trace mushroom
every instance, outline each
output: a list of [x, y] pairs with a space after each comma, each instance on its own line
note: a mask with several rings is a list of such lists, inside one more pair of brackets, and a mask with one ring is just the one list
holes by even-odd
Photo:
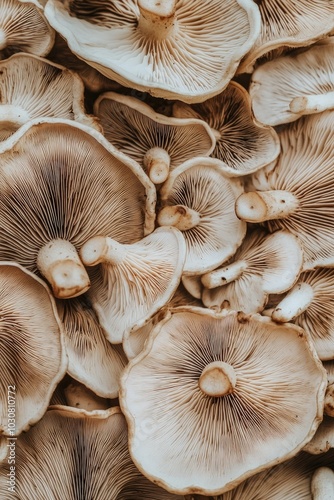
[[43, 13], [42, 5], [36, 0], [2, 0], [0, 6], [0, 59], [4, 59], [17, 52], [25, 52], [41, 56], [45, 56], [51, 49], [54, 42], [54, 31], [47, 21]]
[[334, 500], [334, 471], [328, 467], [320, 467], [314, 472], [311, 483], [312, 499], [315, 500]]
[[332, 2], [327, 0], [315, 0], [311, 2], [307, 0], [300, 0], [296, 2], [295, 0], [255, 0], [259, 8], [261, 16], [261, 32], [252, 48], [245, 57], [240, 66], [238, 72], [252, 72], [255, 61], [270, 51], [287, 47], [303, 47], [312, 44], [332, 30], [334, 26], [334, 10]]
[[14, 132], [22, 125], [32, 119], [43, 117], [70, 119], [100, 129], [96, 119], [87, 115], [83, 107], [84, 87], [78, 76], [64, 67], [54, 64], [47, 60], [39, 57], [27, 54], [16, 54], [4, 61], [0, 61], [0, 139], [4, 140]]
[[287, 229], [298, 237], [304, 250], [305, 258], [303, 270], [309, 270], [319, 266], [334, 266], [334, 198], [329, 188], [332, 184], [334, 168], [334, 158], [332, 145], [334, 136], [334, 112], [327, 111], [320, 114], [304, 117], [288, 126], [280, 132], [281, 148], [281, 154], [275, 168], [268, 168], [261, 177], [261, 184], [257, 183], [254, 176], [253, 181], [258, 191], [253, 191], [242, 194], [236, 202], [236, 213], [240, 219], [250, 222], [261, 222], [266, 221], [266, 225], [271, 232], [281, 229]]
[[142, 326], [171, 299], [180, 281], [185, 258], [185, 243], [181, 233], [173, 228], [159, 228], [144, 239], [131, 245], [123, 245], [108, 237], [98, 236], [92, 238], [83, 245], [80, 251], [81, 260], [87, 266], [101, 265], [91, 275], [92, 286], [88, 295], [108, 338], [111, 343], [121, 343], [125, 333], [133, 328]]
[[[120, 403], [129, 425], [129, 449], [136, 466], [151, 480], [172, 492], [180, 494], [196, 493], [218, 495], [232, 488], [251, 475], [293, 456], [312, 438], [322, 418], [323, 400], [326, 383], [326, 373], [318, 359], [308, 335], [294, 325], [277, 325], [258, 315], [250, 316], [233, 312], [218, 315], [209, 310], [194, 308], [193, 312], [175, 312], [157, 325], [146, 344], [144, 351], [131, 361], [125, 370], [121, 380]], [[142, 439], [141, 424], [151, 418], [152, 424], [146, 437]]]
[[[39, 423], [16, 440], [16, 476], [14, 498], [27, 499], [68, 499], [121, 500], [125, 499], [166, 500], [183, 500], [174, 496], [150, 482], [137, 470], [130, 457], [127, 447], [127, 430], [125, 420], [118, 407], [105, 410], [86, 411], [68, 407], [57, 406], [50, 409]], [[8, 487], [9, 464], [5, 462], [0, 465], [0, 498], [9, 498]]]
[[262, 311], [268, 299], [268, 293], [281, 293], [287, 290], [296, 282], [303, 264], [303, 254], [299, 243], [296, 237], [287, 231], [278, 231], [269, 236], [265, 233], [260, 231], [253, 231], [245, 240], [236, 253], [225, 266], [205, 274], [200, 278], [204, 288], [202, 295], [202, 301], [206, 307], [215, 307], [220, 308], [222, 304], [228, 303], [230, 308], [236, 310], [241, 310], [246, 313]]
[[189, 102], [200, 102], [222, 91], [232, 78], [240, 60], [252, 46], [260, 31], [260, 15], [257, 7], [252, 1], [191, 0], [181, 3], [176, 0], [157, 2], [150, 0], [128, 0], [124, 2], [115, 1], [105, 2], [94, 0], [61, 2], [57, 0], [48, 0], [45, 9], [45, 14], [49, 22], [66, 40], [72, 52], [105, 75], [125, 86], [148, 92], [155, 96], [171, 99], [176, 98]]
[[180, 119], [168, 117], [157, 113], [148, 105], [130, 96], [124, 96], [110, 92], [100, 95], [95, 103], [94, 108], [95, 115], [100, 119], [104, 132], [105, 137], [118, 149], [140, 163], [154, 184], [160, 184], [166, 180], [171, 170], [187, 160], [197, 156], [207, 156], [212, 152], [215, 142], [213, 134], [207, 124], [201, 120], [195, 119]]
[[272, 320], [279, 322], [287, 322], [292, 321], [309, 332], [314, 342], [316, 351], [321, 359], [326, 360], [334, 358], [334, 313], [333, 309], [334, 303], [334, 269], [319, 268], [313, 271], [309, 271], [302, 274], [295, 285], [279, 303], [274, 310], [272, 314]]
[[189, 105], [177, 101], [173, 106], [173, 115], [180, 118], [197, 118], [207, 121], [216, 139], [216, 145], [211, 156], [222, 160], [227, 166], [227, 173], [233, 176], [245, 175], [255, 171], [271, 163], [276, 160], [280, 150], [279, 139], [274, 129], [260, 125], [252, 115], [250, 98], [246, 90], [236, 82], [230, 82], [226, 89], [220, 94], [202, 103]]
[[311, 454], [322, 454], [334, 447], [334, 418], [326, 415], [325, 414], [323, 420], [321, 423], [312, 439], [306, 445], [303, 450]]
[[49, 402], [58, 382], [62, 379], [66, 371], [67, 363], [63, 342], [63, 335], [60, 322], [57, 316], [55, 305], [45, 284], [38, 278], [17, 264], [9, 262], [0, 262], [0, 309], [1, 313], [0, 344], [1, 373], [0, 380], [0, 434], [11, 437], [16, 436], [40, 420], [47, 409]]
[[1, 155], [0, 183], [2, 195], [0, 202], [1, 224], [0, 258], [17, 261], [32, 271], [43, 275], [51, 285], [55, 296], [59, 298], [71, 298], [83, 293], [90, 287], [90, 280], [77, 252], [89, 238], [101, 233], [127, 244], [140, 240], [151, 227], [154, 219], [155, 188], [137, 164], [114, 149], [103, 136], [93, 129], [70, 121], [46, 119], [28, 123], [6, 142], [13, 146]]
[[106, 332], [99, 323], [98, 319], [89, 299], [86, 293], [79, 297], [61, 301], [57, 301], [59, 314], [64, 326], [64, 334], [66, 350], [68, 358], [68, 370], [69, 375], [86, 386], [100, 396], [106, 398], [114, 398], [118, 396], [119, 384], [119, 380], [122, 370], [126, 364], [126, 357], [121, 346], [117, 345], [111, 345], [108, 341]]
[[241, 244], [246, 232], [246, 224], [236, 218], [234, 207], [235, 200], [243, 190], [240, 182], [236, 179], [230, 179], [226, 176], [219, 160], [207, 158], [194, 158], [174, 169], [160, 191], [160, 198], [162, 206], [157, 218], [158, 224], [162, 226], [173, 226], [182, 231], [187, 245], [187, 253], [183, 273], [188, 274], [202, 274], [215, 268], [229, 258]]
[[254, 71], [250, 87], [250, 93], [254, 114], [261, 123], [274, 126], [295, 121], [303, 115], [321, 112], [325, 110], [334, 108], [334, 44], [323, 44], [313, 46], [305, 51], [294, 53], [263, 64]]

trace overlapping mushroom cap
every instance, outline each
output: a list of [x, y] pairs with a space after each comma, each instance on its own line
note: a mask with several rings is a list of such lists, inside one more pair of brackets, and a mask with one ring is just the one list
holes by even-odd
[[0, 350], [0, 433], [9, 436], [16, 436], [40, 419], [45, 412], [57, 383], [61, 380], [66, 371], [67, 364], [60, 322], [56, 314], [56, 308], [44, 283], [28, 271], [14, 263], [0, 262]]
[[0, 6], [0, 60], [8, 57], [17, 52], [26, 52], [40, 56], [44, 56], [51, 50], [54, 40], [54, 31], [50, 26], [44, 16], [41, 4], [36, 0], [2, 0]]
[[90, 284], [89, 278], [77, 252], [89, 238], [101, 233], [114, 238], [121, 243], [130, 243], [140, 240], [146, 231], [151, 232], [154, 214], [155, 188], [137, 163], [127, 158], [115, 149], [96, 130], [69, 121], [47, 120], [25, 125], [13, 137], [13, 147], [0, 156], [0, 209], [1, 217], [0, 228], [1, 232], [0, 255], [2, 259], [15, 260], [32, 271], [41, 273], [51, 284], [55, 295], [59, 298], [73, 297], [86, 291]]
[[193, 0], [185, 1], [169, 0], [162, 2], [155, 2], [151, 0], [135, 0], [103, 2], [96, 0], [62, 2], [58, 0], [49, 0], [45, 8], [45, 13], [51, 25], [66, 39], [71, 50], [82, 59], [98, 69], [102, 73], [124, 85], [149, 92], [156, 96], [168, 98], [178, 98], [187, 102], [197, 102], [202, 101], [222, 91], [232, 77], [240, 60], [252, 46], [260, 31], [260, 16], [257, 6], [251, 0]]
[[[75, 500], [82, 499], [107, 500], [129, 500], [134, 499], [157, 500], [181, 500], [181, 498], [170, 494], [149, 481], [137, 470], [130, 457], [127, 447], [127, 432], [125, 420], [118, 408], [88, 412], [67, 407], [55, 406], [46, 413], [42, 420], [27, 433], [20, 436], [16, 443], [16, 460], [19, 465], [16, 470], [16, 482], [15, 491], [9, 495], [16, 500], [27, 499], [60, 499]], [[9, 498], [7, 481], [10, 465], [6, 462], [0, 466], [0, 498]]]
[[207, 124], [201, 120], [191, 118], [187, 119], [179, 119], [165, 116], [157, 113], [148, 105], [132, 97], [109, 92], [100, 96], [94, 106], [94, 112], [101, 122], [105, 137], [118, 149], [140, 163], [153, 182], [157, 184], [164, 182], [167, 178], [170, 171], [182, 163], [196, 156], [207, 156], [212, 152], [215, 142], [214, 136]]
[[334, 266], [334, 196], [331, 188], [334, 174], [334, 153], [333, 149], [334, 135], [334, 112], [327, 111], [320, 114], [304, 117], [288, 126], [280, 133], [281, 147], [281, 154], [275, 168], [268, 168], [263, 171], [258, 182], [254, 174], [253, 179], [256, 191], [245, 193], [239, 197], [236, 203], [236, 213], [240, 218], [249, 222], [259, 222], [266, 221], [266, 225], [272, 232], [278, 229], [287, 229], [299, 238], [305, 253], [304, 270], [311, 269], [317, 266]]
[[[233, 487], [256, 472], [293, 456], [312, 437], [322, 417], [324, 393], [327, 381], [325, 372], [307, 335], [300, 329], [292, 325], [279, 326], [260, 316], [253, 317], [234, 313], [220, 316], [199, 308], [192, 312], [178, 312], [156, 326], [143, 352], [129, 363], [121, 380], [120, 402], [129, 424], [129, 444], [131, 456], [138, 467], [147, 477], [171, 491], [184, 494], [189, 493], [219, 494]], [[146, 422], [146, 436], [142, 431], [142, 422]]]

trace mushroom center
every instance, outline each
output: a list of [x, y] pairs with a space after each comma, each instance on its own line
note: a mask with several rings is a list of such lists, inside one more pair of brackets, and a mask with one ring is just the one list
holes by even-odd
[[164, 39], [174, 30], [175, 24], [175, 18], [176, 0], [138, 0], [138, 5], [140, 12], [139, 22], [138, 26], [140, 31], [145, 35], [160, 39]]
[[199, 387], [203, 393], [209, 396], [218, 397], [227, 395], [233, 392], [237, 381], [235, 370], [230, 364], [220, 361], [216, 361], [207, 365], [203, 370], [199, 380]]
[[169, 174], [170, 162], [170, 157], [168, 153], [165, 149], [158, 147], [153, 147], [146, 152], [143, 159], [143, 164], [148, 173], [151, 180], [154, 184], [160, 184], [166, 180]]
[[186, 231], [191, 229], [199, 224], [201, 219], [200, 214], [196, 211], [186, 206], [182, 205], [166, 206], [159, 212], [158, 217], [158, 224], [161, 226], [169, 226], [171, 225], [182, 231]]

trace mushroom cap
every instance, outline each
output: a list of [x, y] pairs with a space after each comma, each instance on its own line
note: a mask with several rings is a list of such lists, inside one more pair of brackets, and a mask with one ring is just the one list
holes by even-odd
[[[210, 311], [198, 308], [196, 312], [177, 312], [157, 325], [146, 344], [144, 351], [129, 363], [121, 380], [120, 402], [129, 426], [129, 446], [131, 455], [138, 468], [149, 478], [173, 493], [219, 494], [232, 488], [251, 475], [295, 455], [314, 434], [322, 418], [324, 392], [326, 384], [326, 374], [307, 335], [295, 325], [277, 325], [257, 315], [251, 316], [234, 313], [216, 315]], [[231, 366], [236, 376], [236, 385], [231, 393], [221, 397], [210, 397], [199, 388], [199, 379], [204, 368], [211, 363], [223, 361]], [[145, 437], [141, 433], [142, 424], [148, 419], [152, 421]]]
[[312, 44], [332, 30], [334, 26], [334, 6], [332, 0], [301, 0], [297, 1], [291, 0], [256, 0], [261, 16], [261, 32], [255, 43], [242, 62], [239, 68], [239, 72], [251, 72], [255, 61], [262, 56], [270, 51], [283, 47], [301, 47]]
[[[69, 241], [78, 250], [86, 241], [98, 232], [114, 238], [123, 243], [129, 243], [140, 240], [147, 231], [151, 231], [154, 218], [155, 188], [136, 162], [127, 158], [111, 146], [103, 136], [93, 129], [70, 121], [45, 119], [28, 123], [5, 142], [13, 147], [2, 153], [0, 161], [0, 183], [2, 194], [0, 202], [1, 222], [0, 255], [2, 259], [15, 260], [33, 272], [37, 272], [37, 257], [41, 248], [58, 238]], [[94, 213], [94, 219], [88, 215]]]
[[[118, 407], [107, 410], [98, 410], [90, 412], [67, 407], [58, 406], [49, 410], [41, 421], [27, 433], [21, 435], [16, 442], [16, 460], [20, 466], [16, 468], [16, 477], [15, 498], [35, 499], [37, 490], [39, 498], [87, 499], [102, 500], [108, 499], [123, 500], [137, 499], [154, 500], [158, 498], [162, 500], [181, 500], [151, 483], [137, 470], [130, 457], [127, 447], [127, 430], [125, 420]], [[5, 461], [0, 468], [0, 498], [8, 498], [8, 492], [6, 483], [9, 466]]]
[[[246, 313], [262, 311], [267, 301], [268, 294], [282, 293], [290, 288], [298, 279], [303, 263], [303, 253], [297, 237], [286, 231], [278, 231], [271, 235], [265, 233], [261, 231], [254, 231], [246, 237], [243, 243], [234, 256], [226, 263], [221, 271], [217, 269], [208, 275], [218, 273], [222, 285], [211, 289], [207, 288], [206, 275], [201, 277], [205, 287], [202, 293], [202, 301], [206, 307], [219, 307], [227, 300], [231, 309], [240, 310]], [[236, 274], [231, 282], [224, 283], [225, 276], [231, 271], [233, 266], [237, 267], [238, 263], [242, 269], [241, 273]]]
[[0, 139], [5, 139], [21, 126], [24, 122], [34, 118], [47, 117], [73, 120], [93, 127], [99, 130], [99, 126], [96, 119], [87, 115], [84, 109], [84, 87], [82, 82], [76, 74], [62, 66], [52, 63], [45, 59], [32, 55], [19, 53], [4, 61], [0, 61]]
[[314, 95], [321, 95], [334, 91], [334, 43], [326, 45], [316, 45], [306, 50], [278, 58], [259, 66], [253, 73], [249, 92], [251, 97], [253, 110], [256, 117], [261, 123], [274, 126], [295, 121], [305, 113], [292, 112], [289, 106], [292, 100], [298, 97]]
[[154, 111], [151, 107], [134, 97], [121, 95], [112, 92], [108, 92], [99, 96], [94, 106], [94, 113], [100, 120], [105, 136], [115, 147], [135, 160], [145, 168], [143, 161], [147, 152], [153, 148], [158, 147], [166, 151], [170, 158], [170, 168], [172, 169], [195, 156], [207, 156], [213, 151], [215, 139], [208, 125], [202, 120], [192, 118], [182, 119], [167, 117]]
[[17, 52], [26, 52], [40, 56], [44, 56], [50, 51], [54, 41], [55, 33], [53, 29], [45, 18], [41, 4], [36, 0], [2, 0], [0, 7], [0, 59], [6, 58]]
[[60, 301], [57, 301], [59, 314], [63, 322], [66, 351], [68, 358], [68, 367], [67, 371], [71, 377], [80, 382], [100, 396], [106, 398], [114, 398], [118, 396], [119, 384], [119, 380], [122, 370], [126, 364], [126, 357], [121, 346], [110, 344], [107, 340], [106, 333], [100, 324], [86, 293], [77, 298]]
[[[243, 189], [239, 180], [227, 178], [219, 160], [207, 158], [194, 158], [181, 165], [172, 171], [169, 177], [160, 190], [160, 198], [163, 207], [172, 207], [183, 206], [197, 213], [200, 221], [193, 227], [182, 232], [186, 242], [187, 252], [183, 274], [202, 274], [215, 268], [230, 257], [240, 245], [245, 235], [246, 229], [246, 224], [237, 218], [234, 209], [235, 200]], [[162, 223], [158, 215], [158, 224]]]
[[[192, 0], [185, 2], [174, 2], [175, 10], [171, 16], [151, 10], [145, 21], [144, 2], [128, 1], [124, 4], [116, 1], [102, 3], [95, 0], [86, 0], [85, 3], [72, 1], [66, 3], [56, 0], [48, 0], [45, 9], [45, 14], [51, 24], [66, 40], [72, 52], [105, 75], [126, 86], [149, 92], [153, 95], [170, 99], [176, 98], [189, 102], [197, 102], [202, 101], [222, 91], [234, 74], [240, 60], [252, 46], [260, 31], [260, 16], [257, 6], [250, 0], [231, 0], [222, 2], [221, 0]], [[167, 2], [161, 2], [156, 9], [161, 11]]]
[[250, 97], [246, 90], [239, 84], [232, 81], [222, 93], [202, 103], [189, 105], [177, 101], [173, 106], [173, 115], [180, 118], [198, 118], [206, 121], [210, 126], [216, 138], [216, 145], [211, 156], [222, 160], [227, 166], [226, 173], [234, 176], [245, 175], [260, 169], [277, 159], [280, 150], [279, 139], [275, 130], [270, 127], [266, 127], [257, 122], [252, 114]]
[[[63, 341], [62, 328], [57, 314], [55, 305], [45, 284], [38, 278], [28, 271], [17, 264], [8, 262], [0, 262], [0, 299], [1, 321], [0, 350], [1, 367], [0, 388], [1, 399], [0, 406], [0, 432], [7, 436], [16, 436], [41, 419], [46, 410], [54, 390], [66, 372], [67, 362]], [[9, 419], [12, 407], [14, 402], [14, 427]]]

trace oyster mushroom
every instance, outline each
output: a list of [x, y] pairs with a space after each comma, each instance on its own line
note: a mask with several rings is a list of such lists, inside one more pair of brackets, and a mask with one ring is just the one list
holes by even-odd
[[278, 137], [274, 129], [260, 125], [252, 115], [250, 98], [246, 90], [236, 82], [230, 82], [226, 89], [220, 94], [202, 103], [189, 105], [177, 101], [173, 106], [173, 115], [180, 118], [200, 118], [208, 123], [216, 139], [216, 145], [211, 156], [222, 160], [227, 166], [226, 172], [233, 176], [245, 175], [253, 172], [271, 163], [277, 159], [280, 149]]
[[246, 224], [236, 218], [234, 207], [236, 198], [243, 190], [240, 182], [236, 179], [227, 178], [219, 160], [206, 158], [196, 159], [196, 158], [181, 165], [172, 171], [169, 177], [160, 190], [160, 197], [162, 208], [158, 214], [157, 221], [160, 226], [173, 226], [182, 231], [186, 242], [187, 252], [183, 273], [188, 274], [202, 274], [215, 268], [230, 257], [236, 250], [243, 240], [246, 230]]
[[0, 309], [1, 313], [0, 336], [0, 358], [1, 362], [0, 391], [0, 433], [6, 436], [16, 436], [40, 420], [47, 409], [49, 402], [58, 382], [62, 379], [66, 371], [67, 363], [63, 342], [63, 336], [60, 322], [57, 316], [55, 305], [45, 284], [38, 278], [17, 264], [9, 262], [0, 262]]
[[[326, 374], [307, 335], [295, 325], [277, 325], [259, 316], [254, 317], [233, 313], [217, 315], [207, 310], [196, 308], [193, 312], [176, 312], [157, 325], [146, 344], [144, 351], [129, 363], [121, 380], [120, 403], [129, 425], [129, 449], [135, 464], [148, 478], [172, 492], [180, 494], [199, 493], [207, 495], [223, 493], [253, 474], [295, 455], [314, 434], [322, 418], [323, 400], [326, 383]], [[151, 419], [151, 425], [145, 437], [141, 434], [141, 423]]]
[[2, 195], [0, 200], [1, 230], [0, 255], [2, 259], [15, 260], [32, 271], [43, 275], [52, 287], [54, 295], [58, 298], [71, 298], [83, 293], [90, 287], [90, 280], [77, 252], [90, 237], [100, 233], [116, 238], [121, 243], [130, 243], [141, 239], [154, 220], [155, 189], [139, 166], [110, 146], [103, 136], [91, 128], [68, 121], [45, 119], [36, 123], [30, 122], [8, 140], [14, 146], [2, 154], [0, 160], [0, 183]]
[[95, 103], [94, 108], [95, 115], [99, 118], [106, 138], [121, 151], [140, 163], [154, 184], [160, 184], [166, 180], [170, 170], [195, 156], [207, 156], [212, 152], [215, 142], [213, 134], [205, 122], [197, 119], [180, 119], [169, 117], [156, 113], [151, 107], [135, 98], [108, 92], [100, 96]]
[[334, 197], [331, 190], [334, 168], [333, 140], [334, 136], [334, 112], [327, 111], [320, 114], [304, 117], [288, 126], [280, 133], [281, 147], [281, 154], [275, 167], [264, 171], [259, 182], [253, 177], [254, 187], [259, 191], [253, 191], [242, 194], [236, 202], [236, 212], [238, 217], [249, 222], [266, 222], [266, 226], [272, 232], [281, 229], [286, 229], [298, 237], [302, 245], [305, 257], [303, 270], [307, 270], [322, 266], [334, 266]]
[[171, 99], [176, 98], [189, 102], [197, 102], [202, 101], [222, 91], [233, 76], [240, 60], [250, 49], [260, 31], [260, 16], [257, 6], [251, 0], [191, 0], [181, 3], [174, 0], [155, 2], [151, 0], [136, 0], [102, 2], [98, 0], [75, 1], [63, 2], [56, 0], [48, 0], [45, 9], [45, 14], [49, 22], [66, 40], [72, 52], [109, 78], [113, 79], [125, 86], [148, 92], [155, 96]]

